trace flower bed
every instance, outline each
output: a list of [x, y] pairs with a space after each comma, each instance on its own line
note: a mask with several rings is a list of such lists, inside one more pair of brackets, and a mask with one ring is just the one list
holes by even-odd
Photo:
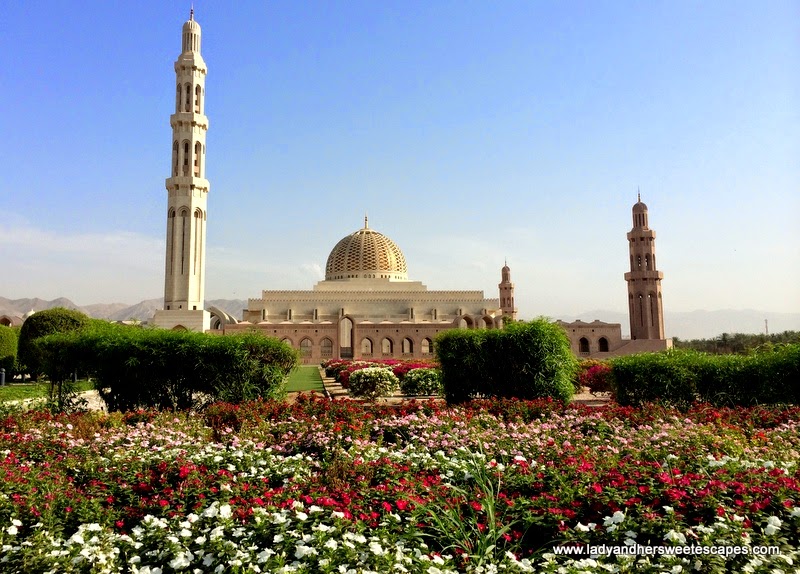
[[409, 371], [416, 369], [435, 368], [439, 366], [434, 362], [421, 360], [380, 359], [370, 360], [331, 359], [321, 364], [327, 376], [332, 377], [345, 388], [349, 388], [349, 379], [351, 374], [358, 370], [375, 367], [377, 366], [390, 368], [395, 376], [401, 381]]
[[[0, 416], [0, 571], [19, 572], [426, 572], [591, 572], [607, 567], [619, 572], [740, 571], [791, 571], [800, 560], [800, 409], [724, 409], [696, 406], [686, 413], [657, 407], [565, 407], [555, 401], [477, 401], [450, 409], [437, 401], [390, 406], [301, 398], [295, 403], [257, 402], [239, 406], [217, 405], [202, 416], [171, 413], [89, 414], [54, 417], [41, 413]], [[558, 555], [552, 548], [572, 548], [584, 544], [676, 548], [682, 544], [740, 549], [726, 558], [717, 554], [626, 556]], [[741, 554], [760, 546], [778, 546], [781, 555], [759, 556]]]

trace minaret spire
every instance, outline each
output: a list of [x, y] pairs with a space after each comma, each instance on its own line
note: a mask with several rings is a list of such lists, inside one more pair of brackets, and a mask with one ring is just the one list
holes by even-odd
[[500, 306], [502, 313], [502, 317], [509, 318], [516, 321], [517, 315], [517, 308], [515, 307], [514, 290], [514, 284], [511, 280], [511, 274], [510, 269], [507, 264], [507, 257], [504, 262], [504, 266], [501, 271], [501, 282], [498, 284], [500, 300]]
[[629, 245], [630, 269], [624, 276], [628, 286], [631, 339], [664, 339], [664, 322], [661, 283], [664, 274], [656, 268], [655, 231], [649, 228], [647, 206], [639, 200], [632, 208], [633, 227], [627, 235]]
[[207, 202], [209, 183], [205, 176], [207, 117], [205, 113], [205, 82], [207, 67], [201, 55], [201, 28], [193, 19], [193, 5], [190, 10], [190, 19], [183, 24], [181, 52], [174, 65], [176, 77], [175, 88], [175, 112], [169, 117], [172, 130], [170, 176], [164, 181], [168, 195], [167, 218], [164, 310], [157, 313], [154, 319], [156, 325], [169, 328], [181, 327], [196, 331], [208, 330], [210, 323], [209, 313], [203, 310], [204, 302]]
[[364, 221], [364, 229], [368, 229], [368, 216], [365, 212]]

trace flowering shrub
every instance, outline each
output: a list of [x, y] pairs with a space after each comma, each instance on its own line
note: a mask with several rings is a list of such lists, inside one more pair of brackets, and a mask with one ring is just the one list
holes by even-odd
[[350, 377], [349, 391], [353, 396], [365, 398], [369, 400], [374, 400], [379, 397], [391, 395], [398, 387], [399, 381], [389, 368], [372, 366], [355, 371]]
[[400, 382], [400, 387], [404, 395], [436, 395], [441, 396], [443, 393], [443, 388], [440, 369], [431, 368], [417, 368], [407, 372], [405, 376]]
[[331, 377], [345, 388], [349, 388], [349, 380], [352, 373], [361, 369], [378, 366], [389, 367], [400, 382], [410, 370], [422, 368], [435, 368], [438, 364], [428, 361], [387, 359], [365, 360], [336, 359], [332, 359], [322, 363], [322, 367], [326, 372], [326, 376]]
[[591, 393], [595, 394], [603, 392], [613, 393], [612, 380], [612, 371], [610, 366], [606, 362], [590, 359], [580, 362], [579, 368], [578, 381], [581, 387], [588, 387]]
[[[477, 573], [502, 572], [793, 572], [800, 557], [800, 407], [721, 408], [696, 404], [684, 412], [662, 406], [592, 408], [553, 401], [479, 400], [454, 408], [434, 400], [391, 405], [300, 396], [294, 404], [270, 401], [214, 406], [200, 416], [152, 411], [124, 414], [91, 413], [55, 416], [45, 412], [4, 412], [0, 428], [0, 572], [348, 572]], [[724, 546], [746, 549], [736, 554], [589, 555], [584, 545], [640, 545], [671, 549], [686, 543], [702, 549]], [[756, 546], [777, 546], [780, 555], [754, 555]], [[577, 546], [582, 553], [564, 554]]]

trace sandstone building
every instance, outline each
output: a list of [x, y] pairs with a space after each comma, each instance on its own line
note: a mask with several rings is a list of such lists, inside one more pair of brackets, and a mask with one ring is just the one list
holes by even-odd
[[[285, 340], [300, 351], [303, 362], [314, 363], [330, 358], [431, 358], [433, 339], [439, 332], [450, 329], [502, 329], [504, 319], [516, 319], [517, 310], [509, 265], [502, 266], [497, 298], [488, 298], [479, 290], [434, 291], [409, 278], [405, 255], [390, 238], [369, 227], [366, 216], [363, 227], [344, 237], [333, 248], [326, 263], [325, 278], [309, 290], [264, 290], [258, 298], [250, 299], [240, 321], [217, 308], [203, 309], [204, 291], [208, 181], [205, 177], [206, 138], [209, 122], [205, 112], [205, 81], [207, 69], [200, 52], [201, 31], [191, 12], [182, 32], [182, 50], [176, 63], [175, 113], [169, 118], [172, 129], [171, 176], [165, 181], [168, 194], [167, 211], [164, 309], [156, 312], [153, 322], [163, 328], [232, 333], [252, 330]], [[648, 228], [647, 207], [639, 200], [633, 207], [633, 228], [628, 234], [631, 269], [625, 276], [628, 286], [632, 339], [622, 339], [620, 323], [558, 322], [568, 334], [575, 354], [584, 357], [601, 357], [667, 348], [672, 342], [665, 340], [661, 291], [662, 272], [656, 270], [655, 232]]]

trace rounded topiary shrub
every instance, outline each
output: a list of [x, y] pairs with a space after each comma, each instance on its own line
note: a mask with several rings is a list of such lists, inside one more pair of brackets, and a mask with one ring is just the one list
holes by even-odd
[[35, 379], [43, 372], [43, 357], [36, 345], [36, 340], [45, 336], [58, 333], [65, 333], [84, 330], [90, 323], [90, 318], [80, 311], [63, 308], [54, 308], [37, 312], [25, 320], [19, 334], [17, 357], [18, 361], [26, 367], [30, 375]]
[[442, 395], [444, 390], [443, 387], [441, 373], [439, 369], [431, 368], [417, 368], [407, 372], [400, 384], [400, 388], [405, 395]]
[[382, 367], [367, 367], [356, 371], [351, 374], [349, 380], [349, 391], [353, 396], [370, 400], [375, 400], [377, 397], [390, 395], [398, 388], [399, 382], [398, 378], [394, 375], [390, 369]]

